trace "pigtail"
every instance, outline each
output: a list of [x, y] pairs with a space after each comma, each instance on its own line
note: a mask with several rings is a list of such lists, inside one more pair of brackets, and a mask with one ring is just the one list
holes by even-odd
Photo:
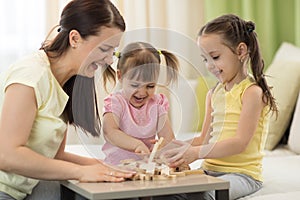
[[116, 83], [116, 71], [109, 65], [107, 65], [104, 70], [103, 73], [103, 84], [104, 88], [106, 91], [107, 93], [107, 83], [108, 81], [113, 83], [114, 86]]
[[249, 45], [248, 43], [250, 50], [249, 54], [250, 60], [250, 64], [252, 72], [252, 73], [257, 84], [262, 88], [263, 92], [263, 102], [269, 105], [270, 107], [270, 111], [275, 112], [276, 116], [278, 115], [278, 110], [277, 106], [276, 101], [271, 92], [271, 89], [268, 85], [263, 71], [264, 71], [264, 62], [260, 51], [259, 44], [256, 33], [254, 32], [255, 26], [253, 22], [246, 22], [246, 33], [249, 39]]
[[179, 66], [179, 62], [176, 56], [173, 54], [167, 51], [163, 50], [160, 50], [161, 54], [164, 55], [166, 63], [167, 69], [167, 83], [165, 84], [169, 85], [170, 83], [174, 83], [178, 81], [178, 74]]
[[259, 44], [256, 33], [254, 32], [255, 28], [255, 24], [250, 21], [247, 22], [235, 15], [231, 14], [227, 14], [217, 18], [203, 26], [199, 32], [198, 36], [208, 33], [214, 33], [221, 34], [225, 40], [225, 44], [235, 53], [236, 52], [236, 48], [242, 41], [248, 46], [251, 69], [255, 80], [258, 86], [262, 88], [264, 94], [263, 97], [263, 102], [270, 106], [270, 111], [275, 112], [278, 116], [278, 111], [275, 99], [271, 93], [271, 89], [268, 85], [263, 72], [264, 70], [264, 62], [260, 51]]

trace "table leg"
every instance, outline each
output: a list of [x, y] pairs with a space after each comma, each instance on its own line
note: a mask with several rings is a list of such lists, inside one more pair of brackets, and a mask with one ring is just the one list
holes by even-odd
[[66, 187], [62, 185], [60, 186], [61, 192], [61, 200], [73, 200], [71, 199], [76, 200], [74, 199], [79, 200], [87, 200], [87, 199], [78, 194], [77, 194], [73, 191]]
[[225, 190], [216, 190], [215, 193], [216, 200], [229, 200], [229, 190], [227, 189]]

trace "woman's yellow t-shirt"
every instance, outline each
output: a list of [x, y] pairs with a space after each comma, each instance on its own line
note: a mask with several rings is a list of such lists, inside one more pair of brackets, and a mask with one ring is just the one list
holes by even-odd
[[[33, 88], [35, 93], [38, 109], [34, 123], [26, 146], [32, 150], [49, 158], [54, 158], [63, 139], [67, 127], [65, 122], [61, 118], [62, 113], [66, 105], [68, 99], [68, 95], [63, 90], [53, 75], [50, 68], [50, 64], [46, 55], [43, 51], [39, 51], [34, 54], [27, 57], [11, 66], [8, 71], [0, 75], [0, 111], [1, 113], [6, 88], [13, 83], [19, 83]], [[8, 173], [4, 171], [0, 171], [0, 191], [4, 192], [17, 199], [23, 199], [28, 194], [30, 194], [33, 188], [39, 181], [34, 179], [11, 173]]]
[[[240, 173], [248, 175], [257, 180], [262, 181], [262, 162], [263, 154], [268, 128], [269, 115], [268, 112], [268, 106], [265, 106], [260, 116], [258, 126], [252, 138], [245, 151], [239, 154], [217, 159], [205, 159], [202, 166], [206, 170], [230, 173]], [[213, 121], [211, 124], [212, 129], [210, 143], [227, 139], [233, 137], [236, 133], [242, 107], [242, 96], [247, 88], [255, 83], [251, 77], [248, 77], [238, 84], [237, 84], [229, 91], [225, 91], [224, 85], [220, 84], [217, 85], [213, 93], [212, 98], [211, 105], [213, 109], [212, 115]]]

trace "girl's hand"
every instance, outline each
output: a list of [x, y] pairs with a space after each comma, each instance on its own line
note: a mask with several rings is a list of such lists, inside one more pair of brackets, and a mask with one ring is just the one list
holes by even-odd
[[80, 175], [78, 179], [81, 182], [101, 182], [105, 181], [110, 182], [119, 182], [123, 181], [127, 178], [131, 178], [135, 173], [136, 172], [123, 170], [116, 167], [110, 166], [109, 165], [102, 162], [98, 164], [86, 166], [81, 166], [80, 169], [79, 173]]
[[140, 154], [149, 154], [150, 152], [149, 148], [141, 141], [139, 143], [135, 148], [134, 152]]
[[176, 167], [185, 164], [189, 164], [196, 160], [198, 157], [198, 153], [196, 148], [192, 146], [191, 145], [191, 144], [186, 142], [175, 140], [174, 140], [168, 144], [163, 148], [161, 149], [159, 158], [161, 159], [171, 167]]
[[159, 140], [155, 139], [150, 139], [149, 142], [151, 144], [150, 151], [151, 152], [154, 146], [154, 144]]

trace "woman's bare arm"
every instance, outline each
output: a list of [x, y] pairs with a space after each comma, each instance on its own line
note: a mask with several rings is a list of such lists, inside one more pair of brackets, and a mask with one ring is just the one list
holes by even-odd
[[4, 171], [19, 174], [31, 178], [51, 180], [59, 180], [74, 179], [82, 181], [121, 181], [126, 173], [116, 172], [117, 177], [113, 177], [108, 175], [111, 172], [109, 167], [99, 164], [87, 166], [83, 166], [69, 162], [48, 158], [41, 155], [30, 149], [26, 145], [36, 116], [37, 106], [35, 95], [33, 88], [20, 84], [13, 84], [7, 87], [1, 115], [0, 128], [0, 169]]

